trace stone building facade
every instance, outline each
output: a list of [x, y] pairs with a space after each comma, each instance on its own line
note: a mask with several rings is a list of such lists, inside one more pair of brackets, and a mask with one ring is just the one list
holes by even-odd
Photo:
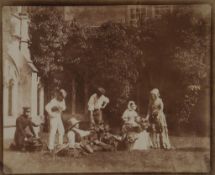
[[43, 86], [38, 75], [38, 71], [32, 62], [30, 57], [30, 53], [28, 47], [29, 38], [28, 33], [28, 28], [29, 20], [28, 15], [24, 7], [12, 6], [4, 6], [3, 9], [3, 47], [3, 116], [4, 138], [12, 138], [14, 134], [15, 128], [15, 124], [16, 118], [22, 113], [22, 109], [25, 105], [31, 108], [31, 116], [34, 122], [40, 120], [40, 115], [42, 118], [44, 111], [44, 93]]

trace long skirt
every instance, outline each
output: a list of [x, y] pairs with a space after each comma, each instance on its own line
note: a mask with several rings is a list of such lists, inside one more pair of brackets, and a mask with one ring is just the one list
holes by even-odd
[[170, 149], [171, 147], [171, 146], [168, 134], [168, 130], [166, 120], [165, 114], [162, 112], [161, 111], [158, 115], [158, 120], [156, 122], [152, 122], [151, 125], [151, 129], [150, 134], [152, 142], [153, 147], [155, 148], [159, 148]]
[[150, 148], [151, 146], [152, 148], [152, 143], [150, 138], [149, 133], [144, 130], [144, 131], [141, 132], [137, 134], [137, 139], [134, 144], [132, 150], [146, 150]]

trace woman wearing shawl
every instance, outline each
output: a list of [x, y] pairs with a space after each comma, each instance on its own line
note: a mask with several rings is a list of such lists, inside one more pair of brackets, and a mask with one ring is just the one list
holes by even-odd
[[158, 89], [154, 88], [156, 89], [152, 89], [150, 93], [150, 99], [147, 116], [146, 118], [149, 119], [151, 126], [151, 133], [152, 143], [154, 148], [159, 148], [170, 149], [171, 147], [169, 139], [168, 132], [167, 124], [165, 115], [163, 111], [164, 107], [162, 99], [160, 98], [160, 94]]

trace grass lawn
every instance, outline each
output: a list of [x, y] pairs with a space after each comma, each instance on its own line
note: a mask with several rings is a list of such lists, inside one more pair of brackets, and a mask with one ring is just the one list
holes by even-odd
[[132, 151], [130, 152], [126, 151], [110, 152], [97, 152], [80, 158], [66, 157], [52, 157], [44, 156], [43, 152], [27, 153], [16, 152], [8, 150], [9, 141], [4, 141], [4, 157], [5, 173], [21, 173], [19, 174], [28, 173], [62, 173], [69, 172], [73, 173], [78, 172], [208, 172], [210, 169], [210, 142], [209, 138], [205, 137], [174, 137], [170, 137], [172, 144], [176, 149], [167, 151], [163, 150]]

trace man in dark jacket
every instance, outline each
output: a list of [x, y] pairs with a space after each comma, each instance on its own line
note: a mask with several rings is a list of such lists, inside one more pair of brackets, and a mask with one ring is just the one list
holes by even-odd
[[14, 140], [16, 149], [21, 150], [25, 150], [25, 141], [27, 141], [27, 139], [33, 136], [34, 137], [36, 136], [34, 130], [33, 131], [33, 126], [37, 127], [39, 125], [37, 125], [31, 121], [30, 114], [30, 108], [28, 107], [24, 107], [23, 110], [23, 114], [16, 119], [16, 128]]

